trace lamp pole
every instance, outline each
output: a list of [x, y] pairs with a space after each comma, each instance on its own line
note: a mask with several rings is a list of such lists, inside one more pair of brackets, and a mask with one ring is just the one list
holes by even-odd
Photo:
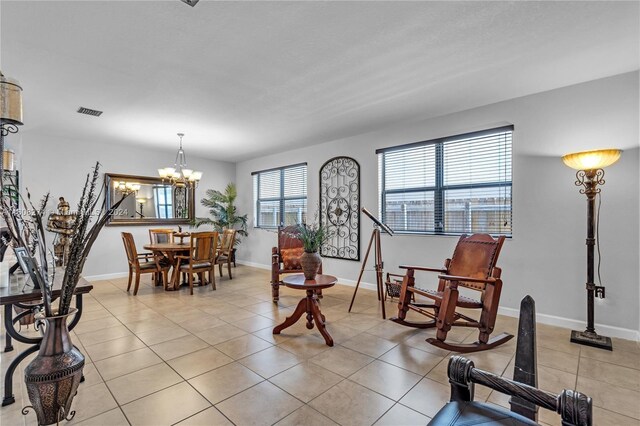
[[587, 280], [586, 284], [587, 296], [587, 325], [586, 330], [582, 332], [574, 330], [571, 333], [571, 342], [604, 349], [612, 350], [612, 343], [609, 337], [598, 335], [595, 330], [594, 310], [595, 296], [605, 298], [605, 287], [595, 285], [595, 254], [596, 234], [595, 236], [596, 224], [595, 199], [601, 189], [596, 186], [605, 184], [603, 169], [590, 169], [588, 170], [579, 170], [576, 174], [576, 186], [583, 186], [579, 191], [587, 196], [587, 236], [586, 240], [587, 254]]
[[605, 286], [595, 285], [595, 278], [594, 251], [596, 243], [597, 225], [595, 202], [596, 197], [602, 190], [597, 186], [601, 186], [605, 183], [604, 176], [604, 168], [617, 162], [621, 155], [621, 149], [613, 148], [579, 152], [563, 155], [562, 160], [567, 166], [577, 170], [575, 185], [580, 187], [580, 193], [587, 196], [587, 237], [586, 241], [587, 251], [587, 281], [586, 285], [587, 295], [587, 327], [585, 331], [571, 330], [571, 342], [609, 350], [612, 350], [612, 343], [609, 337], [598, 335], [595, 330], [594, 311], [595, 297], [605, 298]]

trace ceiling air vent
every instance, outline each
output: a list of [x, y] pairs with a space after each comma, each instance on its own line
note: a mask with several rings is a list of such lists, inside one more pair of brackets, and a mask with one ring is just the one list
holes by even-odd
[[83, 107], [79, 107], [77, 111], [79, 113], [94, 116], [99, 117], [103, 112], [104, 111], [100, 111]]
[[183, 2], [193, 7], [194, 6], [198, 3], [199, 0], [180, 0]]

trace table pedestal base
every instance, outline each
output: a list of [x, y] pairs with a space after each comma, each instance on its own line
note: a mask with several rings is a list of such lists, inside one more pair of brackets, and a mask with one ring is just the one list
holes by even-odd
[[293, 325], [306, 313], [307, 329], [313, 329], [314, 325], [314, 322], [325, 341], [328, 346], [333, 346], [333, 339], [326, 330], [325, 321], [325, 316], [321, 313], [317, 297], [314, 290], [306, 290], [307, 296], [299, 302], [292, 316], [286, 318], [284, 322], [273, 329], [273, 334], [280, 334], [281, 331]]

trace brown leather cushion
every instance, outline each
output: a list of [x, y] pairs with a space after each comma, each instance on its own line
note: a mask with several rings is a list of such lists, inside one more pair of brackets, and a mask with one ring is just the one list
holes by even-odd
[[144, 261], [140, 262], [140, 269], [142, 270], [153, 269], [157, 269], [157, 266], [155, 262], [142, 262]]
[[170, 238], [169, 234], [163, 233], [156, 233], [155, 236], [156, 243], [168, 243], [170, 242]]
[[[199, 262], [191, 264], [191, 267], [194, 269], [207, 268], [211, 268], [211, 262]], [[182, 270], [188, 270], [190, 266], [189, 264], [184, 264], [179, 268]]]
[[288, 270], [297, 270], [301, 269], [300, 258], [304, 251], [302, 247], [296, 248], [281, 249], [280, 252], [283, 264], [283, 269]]

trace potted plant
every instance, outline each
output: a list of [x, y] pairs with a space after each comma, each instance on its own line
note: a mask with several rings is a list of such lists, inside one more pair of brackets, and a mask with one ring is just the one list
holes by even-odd
[[331, 233], [324, 227], [316, 221], [310, 225], [305, 223], [297, 225], [297, 232], [293, 235], [302, 242], [304, 251], [300, 258], [300, 262], [304, 273], [305, 279], [310, 280], [314, 280], [322, 261], [321, 257], [318, 252], [321, 246], [331, 237]]
[[[229, 183], [226, 187], [224, 193], [213, 189], [206, 190], [206, 197], [201, 199], [201, 204], [209, 209], [211, 218], [196, 218], [192, 224], [197, 228], [203, 225], [211, 225], [216, 231], [221, 232], [225, 229], [237, 229], [237, 235], [235, 241], [236, 245], [240, 243], [240, 236], [248, 236], [247, 227], [248, 219], [247, 215], [239, 215], [236, 207], [234, 203], [237, 197], [237, 191], [234, 183]], [[236, 249], [234, 248], [232, 252], [231, 261], [235, 264], [235, 257]]]
[[[27, 392], [40, 426], [58, 423], [64, 419], [70, 420], [75, 413], [69, 411], [81, 378], [85, 358], [72, 343], [67, 324], [68, 317], [77, 311], [70, 304], [86, 259], [100, 231], [122, 202], [124, 197], [113, 206], [106, 208], [106, 201], [102, 195], [103, 186], [99, 182], [99, 163], [97, 163], [92, 174], [87, 176], [71, 230], [68, 263], [61, 281], [61, 293], [56, 307], [53, 302], [52, 291], [56, 271], [51, 249], [47, 246], [45, 229], [43, 222], [49, 195], [44, 196], [38, 208], [33, 205], [29, 192], [26, 200], [21, 197], [26, 209], [20, 209], [5, 196], [4, 187], [0, 188], [0, 210], [9, 232], [11, 241], [15, 246], [25, 248], [22, 252], [35, 286], [39, 286], [42, 293], [42, 308], [36, 314], [36, 327], [44, 326], [44, 333], [38, 354], [24, 370]], [[99, 208], [100, 198], [103, 202]], [[25, 407], [23, 413], [29, 412]]]

